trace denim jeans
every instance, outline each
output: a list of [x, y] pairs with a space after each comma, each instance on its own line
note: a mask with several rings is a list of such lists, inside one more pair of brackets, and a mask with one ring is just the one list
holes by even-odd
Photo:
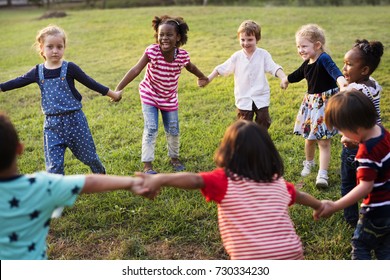
[[352, 239], [352, 260], [371, 260], [371, 252], [374, 251], [375, 255], [378, 260], [390, 260], [390, 217], [372, 218], [368, 218], [362, 215], [355, 230], [354, 235]]
[[179, 158], [179, 128], [178, 111], [167, 111], [159, 110], [158, 108], [147, 104], [142, 104], [142, 110], [144, 118], [144, 127], [142, 143], [142, 156], [141, 158], [142, 162], [151, 162], [154, 160], [154, 156], [156, 140], [158, 133], [158, 115], [159, 111], [161, 111], [162, 118], [167, 141], [168, 151], [168, 156], [171, 158]]
[[[350, 192], [356, 185], [356, 172], [357, 164], [355, 160], [355, 157], [357, 153], [357, 149], [350, 149], [343, 146], [341, 157], [341, 195], [344, 196]], [[357, 222], [359, 218], [359, 212], [357, 203], [356, 203], [344, 209], [344, 217], [346, 221], [350, 224], [354, 226]]]

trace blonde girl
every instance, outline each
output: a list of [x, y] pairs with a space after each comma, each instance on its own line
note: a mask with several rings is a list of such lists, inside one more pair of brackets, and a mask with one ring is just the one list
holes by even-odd
[[305, 160], [303, 163], [304, 168], [301, 172], [301, 176], [308, 176], [315, 164], [314, 160], [316, 145], [318, 143], [319, 151], [319, 169], [315, 184], [319, 188], [328, 188], [328, 169], [330, 160], [331, 138], [338, 132], [335, 130], [329, 130], [326, 126], [324, 120], [324, 110], [329, 98], [339, 91], [338, 85], [344, 89], [347, 83], [341, 72], [330, 56], [325, 52], [325, 33], [323, 29], [317, 25], [313, 24], [309, 24], [301, 27], [296, 34], [296, 42], [298, 53], [304, 61], [300, 67], [281, 81], [281, 88], [286, 89], [289, 83], [295, 83], [300, 81], [305, 78], [307, 82], [307, 91], [300, 107], [294, 128], [294, 134], [301, 135], [305, 138]]
[[45, 62], [35, 66], [28, 72], [24, 75], [4, 83], [0, 84], [1, 91], [7, 91], [26, 86], [32, 83], [37, 83], [41, 91], [41, 102], [42, 110], [45, 116], [44, 125], [44, 146], [46, 170], [51, 173], [64, 174], [64, 156], [66, 148], [69, 148], [78, 159], [90, 167], [93, 173], [107, 173], [97, 154], [94, 142], [85, 116], [82, 110], [81, 95], [75, 86], [75, 79], [90, 89], [99, 92], [100, 94], [109, 96], [113, 100], [118, 102], [121, 98], [121, 92], [114, 92], [107, 87], [100, 84], [83, 72], [79, 66], [72, 62], [68, 62], [63, 59], [66, 47], [67, 37], [65, 31], [60, 27], [53, 25], [49, 25], [38, 32], [35, 45]]

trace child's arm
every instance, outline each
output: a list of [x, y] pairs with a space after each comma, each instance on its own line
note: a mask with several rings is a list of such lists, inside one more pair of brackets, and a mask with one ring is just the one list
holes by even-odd
[[286, 78], [286, 74], [284, 72], [282, 68], [280, 68], [276, 71], [275, 76], [282, 80], [285, 78]]
[[339, 76], [336, 81], [339, 86], [341, 92], [342, 91], [346, 90], [346, 89], [348, 85], [348, 83], [344, 76]]
[[219, 76], [219, 74], [217, 70], [213, 70], [209, 75], [208, 77], [209, 83], [215, 78]]
[[[296, 190], [296, 197], [295, 202], [302, 205], [308, 206], [314, 209], [316, 211], [313, 213], [321, 212], [323, 208], [324, 207], [322, 202], [309, 194]], [[315, 219], [318, 219], [318, 217], [319, 216], [313, 215]]]
[[147, 194], [147, 190], [142, 187], [143, 179], [138, 177], [122, 176], [117, 176], [97, 174], [92, 174], [90, 175], [86, 175], [86, 179], [81, 193], [94, 193], [111, 191], [123, 189], [124, 190], [128, 190], [134, 193], [139, 195], [143, 195]]
[[281, 79], [280, 87], [283, 89], [287, 89], [287, 88], [289, 84], [288, 77], [286, 76]]
[[338, 200], [334, 202], [330, 201], [323, 201], [325, 202], [327, 207], [320, 213], [319, 217], [328, 217], [330, 216], [334, 213], [345, 208], [350, 206], [356, 203], [361, 199], [367, 196], [372, 190], [373, 189], [374, 181], [360, 181], [360, 183], [355, 187], [347, 194]]
[[144, 54], [137, 63], [137, 64], [130, 69], [125, 75], [119, 83], [116, 88], [116, 91], [120, 91], [124, 89], [127, 85], [137, 77], [145, 67], [149, 61], [148, 55], [144, 53]]
[[150, 192], [148, 197], [152, 198], [155, 197], [158, 193], [161, 187], [166, 186], [170, 186], [183, 189], [199, 189], [204, 187], [204, 182], [202, 178], [199, 174], [195, 173], [186, 172], [174, 173], [168, 173], [152, 174], [154, 175], [137, 172], [135, 174], [143, 179], [143, 188]]
[[188, 70], [188, 71], [198, 77], [198, 85], [200, 86], [204, 86], [208, 84], [208, 79], [196, 66], [196, 65], [190, 62], [184, 67]]

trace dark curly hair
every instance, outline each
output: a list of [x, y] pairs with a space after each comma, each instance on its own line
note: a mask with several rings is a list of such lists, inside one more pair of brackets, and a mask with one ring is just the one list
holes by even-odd
[[164, 15], [160, 17], [155, 16], [152, 22], [152, 26], [155, 31], [154, 38], [155, 36], [156, 42], [157, 44], [158, 42], [158, 29], [160, 25], [165, 24], [169, 24], [175, 27], [176, 32], [180, 35], [181, 40], [177, 42], [176, 47], [179, 47], [185, 45], [187, 41], [188, 37], [187, 33], [189, 30], [189, 28], [187, 24], [183, 19], [182, 17], [171, 17], [167, 15]]
[[360, 52], [360, 58], [362, 59], [363, 63], [363, 64], [368, 66], [370, 70], [369, 75], [370, 75], [375, 71], [379, 64], [384, 51], [384, 47], [382, 43], [378, 41], [369, 41], [365, 39], [359, 40], [358, 38], [355, 42], [354, 48], [358, 49]]

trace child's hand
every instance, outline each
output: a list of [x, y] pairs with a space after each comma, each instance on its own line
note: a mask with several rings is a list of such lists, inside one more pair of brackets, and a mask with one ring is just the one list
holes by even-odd
[[313, 216], [314, 220], [318, 220], [320, 217], [321, 212], [324, 210], [325, 206], [324, 202], [322, 201], [321, 200], [321, 205], [313, 211]]
[[132, 179], [132, 186], [128, 189], [132, 192], [138, 195], [143, 195], [146, 191], [143, 187], [143, 179], [139, 177], [135, 177], [133, 178]]
[[340, 141], [346, 148], [350, 148], [350, 149], [354, 148], [358, 148], [359, 142], [356, 141], [344, 136], [345, 135], [343, 135]]
[[111, 100], [109, 101], [114, 102], [119, 102], [122, 98], [123, 90], [119, 90], [121, 91], [113, 91], [111, 95], [110, 93]]
[[197, 84], [198, 82], [198, 86], [201, 87], [205, 87], [209, 82], [209, 81], [208, 77], [202, 77], [204, 78], [199, 78]]
[[315, 210], [313, 215], [315, 219], [322, 218], [327, 218], [331, 216], [335, 211], [335, 204], [333, 201], [327, 200], [322, 200], [321, 203], [322, 203], [322, 207], [319, 209], [317, 209]]
[[285, 77], [281, 79], [280, 87], [285, 90], [286, 89], [287, 89], [289, 83], [287, 77]]
[[145, 192], [143, 195], [144, 196], [150, 199], [154, 199], [159, 193], [161, 187], [158, 180], [158, 174], [147, 174], [139, 172], [136, 172], [135, 175], [143, 180], [143, 184], [142, 186]]

